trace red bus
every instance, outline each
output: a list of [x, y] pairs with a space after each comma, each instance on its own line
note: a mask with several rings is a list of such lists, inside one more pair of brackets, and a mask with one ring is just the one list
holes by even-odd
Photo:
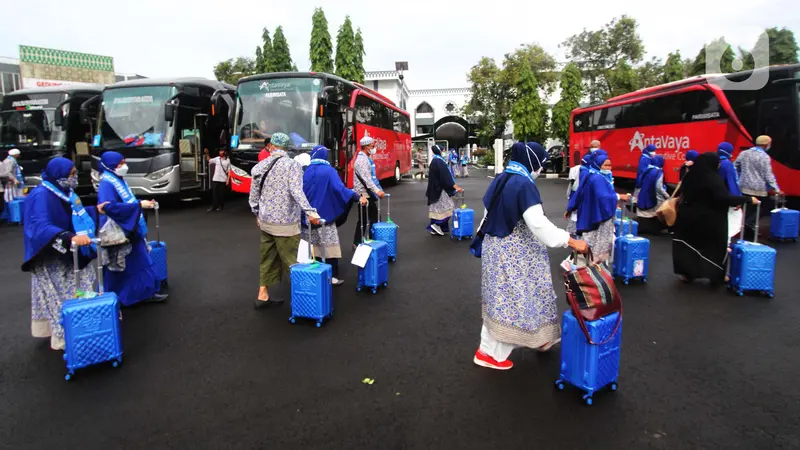
[[376, 140], [377, 152], [374, 156], [377, 179], [391, 178], [397, 181], [411, 170], [412, 158], [409, 114], [399, 108], [390, 100], [365, 86], [325, 73], [272, 73], [249, 76], [240, 80], [237, 87], [237, 106], [234, 121], [234, 131], [231, 138], [232, 188], [235, 192], [250, 193], [250, 172], [257, 161], [258, 154], [264, 147], [272, 133], [283, 132], [291, 137], [289, 152], [292, 156], [311, 151], [314, 146], [321, 144], [329, 148], [329, 161], [339, 172], [348, 187], [352, 187], [354, 158], [359, 148], [358, 141], [367, 133]]
[[785, 65], [759, 69], [769, 73], [767, 85], [759, 90], [724, 90], [722, 81], [738, 82], [749, 78], [752, 71], [726, 75], [705, 75], [644, 89], [612, 98], [604, 103], [576, 109], [572, 113], [570, 136], [570, 151], [573, 164], [579, 164], [580, 157], [588, 151], [591, 140], [599, 140], [612, 159], [615, 177], [635, 179], [642, 148], [652, 143], [658, 148], [657, 153], [665, 158], [665, 180], [676, 185], [686, 150], [694, 149], [700, 152], [716, 151], [719, 142], [726, 141], [734, 145], [736, 152], [750, 148], [758, 135], [766, 134], [772, 137], [773, 143], [770, 152], [773, 168], [782, 190], [793, 196], [800, 195], [800, 71], [800, 65]]

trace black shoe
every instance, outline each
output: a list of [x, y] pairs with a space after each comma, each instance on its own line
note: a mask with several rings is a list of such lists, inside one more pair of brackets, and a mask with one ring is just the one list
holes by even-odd
[[254, 309], [258, 310], [265, 309], [275, 308], [279, 307], [283, 305], [284, 301], [280, 300], [271, 299], [266, 301], [256, 299], [254, 302]]
[[152, 303], [160, 303], [164, 302], [168, 299], [168, 295], [166, 294], [162, 294], [156, 293], [150, 298], [146, 300], [145, 301], [145, 302]]

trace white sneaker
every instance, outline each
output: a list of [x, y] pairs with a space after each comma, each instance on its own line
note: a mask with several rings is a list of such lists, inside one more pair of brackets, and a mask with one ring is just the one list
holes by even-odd
[[332, 285], [337, 286], [342, 285], [344, 282], [344, 280], [341, 280], [337, 278], [333, 277], [332, 280]]
[[432, 230], [437, 234], [441, 236], [444, 236], [444, 233], [441, 228], [438, 224], [432, 224], [431, 227]]

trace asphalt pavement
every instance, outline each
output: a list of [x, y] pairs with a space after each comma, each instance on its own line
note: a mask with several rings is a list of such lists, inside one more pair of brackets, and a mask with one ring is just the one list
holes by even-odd
[[[163, 210], [161, 237], [168, 243], [171, 296], [166, 304], [144, 305], [124, 310], [124, 365], [117, 370], [107, 366], [85, 369], [67, 383], [61, 353], [50, 350], [47, 341], [30, 338], [30, 277], [19, 269], [23, 257], [21, 228], [0, 226], [0, 288], [3, 308], [0, 323], [0, 449], [243, 448], [296, 449], [586, 449], [800, 449], [800, 393], [796, 379], [800, 362], [800, 305], [796, 300], [799, 244], [779, 244], [775, 298], [737, 297], [701, 284], [684, 286], [672, 275], [671, 244], [668, 236], [652, 237], [649, 283], [621, 286], [625, 312], [619, 391], [597, 393], [593, 407], [584, 406], [576, 389], [557, 392], [552, 385], [558, 375], [559, 347], [546, 354], [520, 349], [511, 356], [516, 365], [510, 372], [495, 372], [472, 364], [480, 333], [480, 260], [469, 255], [468, 243], [428, 235], [424, 182], [407, 180], [387, 190], [392, 194], [392, 219], [400, 226], [398, 260], [390, 268], [389, 287], [375, 295], [355, 292], [356, 269], [342, 263], [343, 286], [334, 288], [335, 317], [318, 330], [311, 322], [289, 325], [290, 306], [264, 311], [252, 310], [258, 283], [258, 230], [243, 198], [230, 200], [224, 213], [205, 213], [205, 204], [173, 204]], [[561, 227], [566, 183], [561, 180], [538, 181], [548, 215]], [[466, 204], [477, 207], [489, 181], [485, 172], [473, 170], [471, 178], [457, 180], [466, 190]], [[561, 310], [566, 307], [558, 264], [568, 253], [560, 248], [549, 253]], [[343, 242], [350, 242], [355, 224], [352, 216], [339, 233]], [[288, 296], [287, 282], [272, 295]], [[348, 262], [353, 252], [345, 244], [343, 251]]]

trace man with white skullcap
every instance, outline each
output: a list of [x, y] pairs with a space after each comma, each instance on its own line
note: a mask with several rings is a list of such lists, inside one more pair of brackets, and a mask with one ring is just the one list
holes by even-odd
[[373, 181], [372, 174], [370, 156], [376, 154], [376, 149], [374, 139], [365, 133], [365, 135], [360, 141], [360, 150], [357, 156], [354, 169], [354, 191], [360, 195], [368, 198], [368, 223], [366, 223], [362, 223], [360, 215], [354, 236], [354, 246], [357, 246], [361, 241], [362, 232], [365, 237], [367, 234], [366, 226], [370, 223], [376, 223], [378, 220], [377, 205], [377, 198], [382, 198], [386, 195], [381, 188]]
[[320, 225], [319, 216], [309, 203], [303, 189], [303, 170], [300, 163], [287, 156], [286, 150], [291, 138], [283, 133], [274, 133], [271, 137], [272, 152], [270, 156], [257, 164], [251, 171], [252, 179], [249, 201], [252, 212], [257, 216], [257, 223], [260, 230], [260, 274], [259, 291], [254, 308], [259, 309], [283, 305], [283, 300], [270, 298], [268, 287], [280, 283], [283, 275], [288, 275], [289, 267], [297, 262], [296, 258], [300, 240], [301, 213], [304, 213], [311, 224]]
[[23, 191], [25, 184], [24, 178], [22, 174], [22, 169], [17, 160], [20, 155], [20, 150], [13, 148], [8, 151], [8, 156], [2, 163], [2, 167], [0, 167], [0, 179], [4, 180], [3, 184], [4, 190], [4, 201], [9, 202], [15, 199], [23, 196]]

